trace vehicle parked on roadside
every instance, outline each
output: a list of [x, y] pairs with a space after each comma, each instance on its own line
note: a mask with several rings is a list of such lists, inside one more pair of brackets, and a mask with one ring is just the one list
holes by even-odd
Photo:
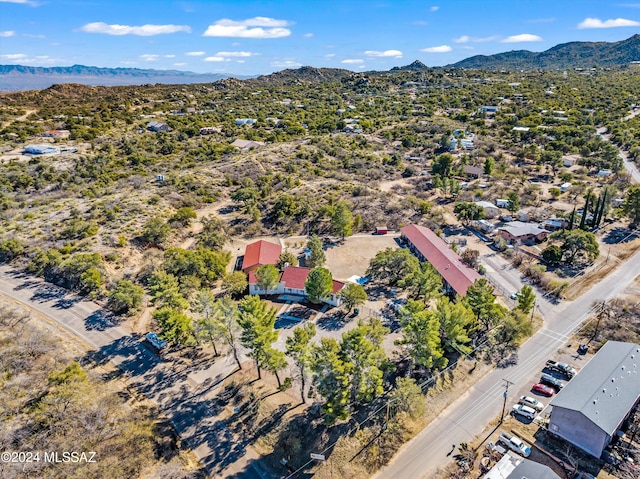
[[565, 363], [562, 363], [551, 360], [546, 361], [546, 368], [552, 371], [557, 371], [564, 375], [569, 379], [573, 378], [578, 372], [572, 367]]
[[556, 378], [548, 374], [544, 373], [542, 373], [540, 378], [540, 382], [549, 386], [553, 388], [558, 392], [563, 388], [565, 384], [563, 382]]
[[545, 405], [541, 402], [534, 398], [527, 396], [521, 396], [519, 400], [519, 404], [535, 409], [537, 411], [541, 411], [544, 409]]
[[544, 384], [539, 383], [532, 385], [532, 391], [533, 391], [546, 396], [549, 397], [553, 396], [555, 394], [555, 390], [552, 388]]
[[517, 404], [512, 407], [511, 415], [519, 415], [531, 420], [535, 419], [537, 413], [535, 409], [521, 404]]
[[498, 441], [506, 446], [513, 451], [525, 457], [529, 457], [531, 450], [519, 437], [502, 432], [499, 437]]
[[146, 341], [150, 343], [157, 351], [161, 351], [163, 349], [167, 346], [167, 341], [163, 340], [159, 338], [158, 337], [156, 333], [150, 332], [152, 333], [147, 333], [145, 336]]

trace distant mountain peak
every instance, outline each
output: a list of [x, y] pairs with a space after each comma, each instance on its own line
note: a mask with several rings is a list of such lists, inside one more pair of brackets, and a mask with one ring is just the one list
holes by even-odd
[[634, 34], [631, 38], [617, 42], [572, 42], [560, 44], [542, 52], [533, 52], [526, 50], [510, 51], [487, 56], [483, 55], [476, 55], [446, 67], [495, 70], [550, 70], [601, 67], [614, 67], [626, 65], [635, 61], [640, 61], [640, 34]]
[[422, 71], [429, 70], [429, 67], [420, 61], [419, 60], [415, 60], [415, 61], [408, 65], [399, 67], [394, 67], [390, 70], [395, 71], [403, 70], [414, 71]]

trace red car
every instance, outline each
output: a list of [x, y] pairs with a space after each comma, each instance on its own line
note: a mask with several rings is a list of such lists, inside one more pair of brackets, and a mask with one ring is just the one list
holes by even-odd
[[556, 391], [552, 388], [543, 384], [539, 383], [538, 384], [534, 384], [532, 387], [532, 391], [539, 393], [548, 397], [554, 396], [555, 392]]

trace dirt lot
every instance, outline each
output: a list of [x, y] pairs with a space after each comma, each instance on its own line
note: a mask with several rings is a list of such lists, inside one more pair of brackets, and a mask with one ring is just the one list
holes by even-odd
[[353, 275], [364, 275], [368, 267], [370, 261], [378, 252], [387, 248], [397, 248], [398, 244], [395, 239], [399, 237], [399, 234], [389, 234], [385, 235], [358, 235], [346, 238], [343, 244], [326, 248], [325, 253], [327, 258], [326, 267], [331, 271], [334, 278], [344, 280]]

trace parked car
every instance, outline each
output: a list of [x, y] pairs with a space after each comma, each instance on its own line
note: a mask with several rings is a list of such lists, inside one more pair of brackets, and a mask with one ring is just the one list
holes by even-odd
[[529, 457], [531, 450], [521, 439], [516, 436], [512, 435], [502, 432], [499, 437], [498, 441], [506, 446], [513, 451], [525, 457]]
[[512, 407], [511, 415], [519, 415], [531, 420], [535, 419], [537, 413], [535, 409], [521, 404], [517, 404]]
[[534, 398], [527, 396], [521, 396], [519, 400], [519, 404], [535, 409], [537, 411], [541, 411], [545, 406], [543, 403]]
[[558, 362], [549, 359], [546, 363], [546, 368], [550, 370], [559, 372], [566, 376], [566, 377], [570, 379], [574, 377], [577, 373], [575, 369], [567, 364]]
[[153, 347], [159, 351], [163, 350], [167, 345], [167, 341], [159, 339], [157, 335], [158, 334], [150, 332], [152, 333], [147, 333], [145, 336], [146, 341], [150, 343]]
[[554, 396], [555, 392], [556, 391], [552, 388], [546, 385], [539, 383], [538, 384], [534, 384], [532, 387], [532, 391], [539, 393], [548, 397]]
[[513, 300], [517, 300], [519, 295], [518, 293], [513, 293], [508, 297]]
[[565, 384], [563, 382], [556, 378], [548, 374], [543, 373], [540, 378], [540, 382], [549, 386], [553, 388], [558, 392], [563, 388]]

